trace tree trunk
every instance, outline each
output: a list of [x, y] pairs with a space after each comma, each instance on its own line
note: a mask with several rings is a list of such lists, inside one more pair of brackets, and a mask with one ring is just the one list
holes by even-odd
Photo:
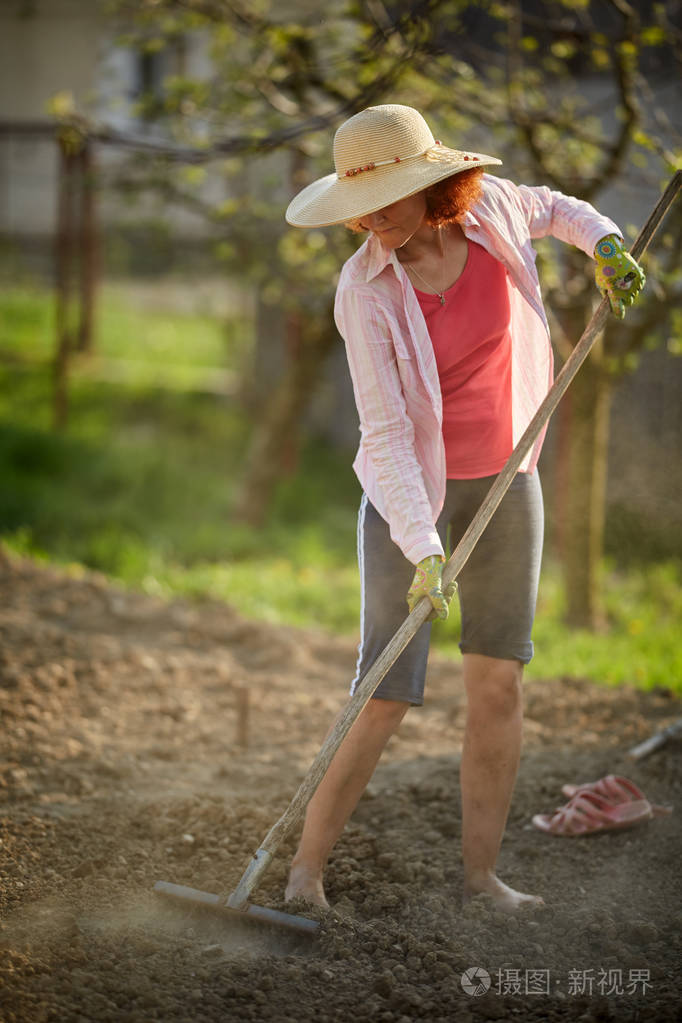
[[98, 275], [99, 251], [96, 226], [93, 146], [86, 140], [79, 155], [79, 161], [81, 173], [80, 234], [79, 242], [80, 310], [77, 345], [79, 352], [92, 353], [94, 344], [94, 316], [96, 283]]
[[336, 339], [331, 312], [321, 326], [299, 323], [297, 352], [290, 358], [286, 369], [269, 401], [261, 406], [259, 420], [255, 428], [247, 457], [246, 474], [233, 510], [236, 519], [257, 526], [263, 523], [276, 486], [280, 479], [295, 468], [300, 435], [300, 423], [328, 353]]
[[59, 152], [59, 168], [57, 222], [55, 250], [56, 347], [53, 368], [53, 424], [56, 430], [65, 429], [68, 419], [68, 388], [70, 364], [74, 345], [73, 331], [71, 325], [71, 284], [75, 244], [76, 159], [68, 146], [60, 139], [58, 144]]
[[573, 627], [597, 629], [603, 626], [604, 620], [600, 590], [600, 578], [606, 510], [606, 493], [609, 429], [612, 388], [611, 378], [602, 368], [601, 340], [572, 383], [566, 396], [560, 423], [563, 436], [559, 448], [559, 462], [557, 466], [558, 532], [566, 599], [565, 620]]

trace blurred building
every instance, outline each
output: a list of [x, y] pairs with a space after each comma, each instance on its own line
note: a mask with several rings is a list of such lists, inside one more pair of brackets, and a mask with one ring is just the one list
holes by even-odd
[[[0, 229], [5, 267], [12, 248], [20, 266], [39, 272], [49, 270], [50, 241], [54, 234], [58, 180], [58, 159], [54, 121], [50, 116], [51, 102], [86, 113], [92, 124], [109, 128], [132, 140], [169, 142], [162, 128], [134, 112], [141, 95], [160, 90], [166, 74], [187, 74], [199, 79], [211, 72], [202, 33], [179, 38], [175, 45], [154, 53], [142, 53], [120, 41], [123, 27], [112, 19], [105, 0], [2, 0], [0, 7]], [[139, 239], [140, 220], [154, 215], [154, 203], [131, 204], [105, 184], [134, 146], [96, 145], [97, 170], [106, 187], [99, 189], [97, 218], [104, 231], [111, 230], [124, 240], [127, 232], [136, 245], [148, 246], [151, 265], [163, 244], [170, 245], [175, 237], [186, 243], [206, 236], [206, 224], [179, 205], [166, 210], [156, 226], [162, 237], [154, 242], [154, 228], [148, 223], [145, 239]], [[208, 201], [225, 198], [225, 183], [210, 172], [203, 188]]]

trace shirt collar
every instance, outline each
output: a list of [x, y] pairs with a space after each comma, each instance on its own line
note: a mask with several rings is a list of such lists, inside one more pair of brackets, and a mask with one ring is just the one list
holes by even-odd
[[365, 257], [366, 267], [366, 282], [368, 283], [381, 273], [387, 265], [392, 264], [397, 269], [398, 261], [394, 251], [384, 247], [379, 238], [371, 233], [365, 243], [366, 249]]
[[466, 212], [464, 219], [463, 226], [466, 227], [480, 227], [480, 222], [471, 210]]

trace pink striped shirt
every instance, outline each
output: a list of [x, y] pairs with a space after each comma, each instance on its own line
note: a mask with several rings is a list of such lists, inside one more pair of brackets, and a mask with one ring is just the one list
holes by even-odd
[[[388, 523], [392, 539], [414, 565], [430, 554], [444, 553], [435, 525], [445, 497], [446, 471], [440, 386], [433, 348], [415, 292], [394, 251], [387, 250], [372, 234], [342, 268], [335, 303], [335, 320], [345, 343], [360, 422], [361, 439], [353, 467], [371, 503]], [[552, 383], [552, 352], [531, 239], [551, 235], [592, 255], [597, 241], [609, 233], [622, 234], [611, 220], [598, 214], [590, 204], [541, 187], [518, 186], [507, 180], [485, 174], [483, 195], [462, 225], [466, 237], [480, 244], [506, 267], [511, 311], [512, 353], [512, 431], [516, 445]], [[544, 432], [522, 466], [523, 472], [535, 469], [544, 437]]]

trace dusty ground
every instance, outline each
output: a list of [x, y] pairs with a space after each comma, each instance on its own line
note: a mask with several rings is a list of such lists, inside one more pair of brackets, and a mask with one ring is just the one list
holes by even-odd
[[[633, 766], [624, 756], [629, 746], [682, 715], [682, 705], [668, 694], [602, 689], [571, 679], [528, 684], [524, 756], [500, 864], [504, 879], [545, 895], [547, 909], [521, 918], [500, 917], [481, 901], [460, 910], [458, 761], [463, 721], [462, 689], [456, 663], [433, 660], [426, 708], [409, 714], [334, 855], [327, 886], [335, 908], [322, 922], [320, 936], [305, 950], [285, 946], [279, 936], [222, 929], [169, 910], [150, 890], [158, 878], [218, 892], [231, 891], [253, 851], [288, 802], [345, 695], [355, 653], [352, 641], [244, 622], [228, 606], [172, 604], [116, 590], [97, 577], [61, 575], [26, 562], [0, 560], [0, 694], [2, 717], [0, 840], [0, 1018], [4, 1021], [278, 1021], [335, 1021], [600, 1020], [678, 1020], [680, 1000], [682, 778], [679, 741]], [[549, 839], [530, 826], [531, 815], [559, 805], [561, 783], [596, 779], [607, 772], [627, 773], [656, 801], [677, 804], [674, 815], [628, 831], [584, 839]], [[257, 901], [278, 908], [293, 837], [259, 890]], [[474, 966], [487, 970], [492, 986], [480, 997], [463, 990], [462, 973]], [[237, 710], [246, 692], [251, 702], [247, 733]]]

